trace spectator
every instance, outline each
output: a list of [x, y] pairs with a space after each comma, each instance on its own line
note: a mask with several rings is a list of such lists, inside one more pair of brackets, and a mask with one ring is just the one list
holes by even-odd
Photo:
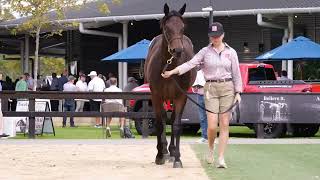
[[[105, 88], [105, 84], [103, 80], [97, 76], [97, 72], [95, 71], [91, 71], [89, 75], [91, 79], [91, 80], [88, 85], [88, 91], [93, 92], [103, 92], [103, 91]], [[100, 108], [101, 102], [103, 100], [99, 99], [91, 99], [90, 102], [90, 110], [93, 111], [99, 111], [100, 113], [101, 106]], [[96, 117], [96, 123], [95, 127], [100, 128], [101, 126], [101, 121], [100, 117]]]
[[47, 90], [48, 86], [47, 88], [47, 84], [44, 78], [40, 75], [38, 75], [37, 78], [37, 85], [36, 90], [38, 91], [43, 90]]
[[[86, 79], [86, 78], [85, 74], [81, 74], [78, 81], [77, 80], [76, 86], [80, 92], [84, 92], [88, 91], [88, 87], [86, 81], [85, 83]], [[79, 112], [83, 112], [83, 109], [85, 101], [84, 99], [77, 99], [76, 102], [76, 110], [74, 111]]]
[[17, 82], [15, 87], [15, 91], [27, 91], [28, 89], [27, 83], [26, 80], [26, 75], [24, 74], [25, 75], [21, 75], [20, 80]]
[[[198, 103], [200, 106], [205, 107], [204, 98], [204, 86], [206, 82], [204, 76], [203, 72], [201, 69], [197, 71], [197, 74], [196, 79], [193, 85], [192, 84], [193, 89], [192, 87], [193, 92], [197, 94], [197, 99]], [[206, 111], [203, 109], [202, 108], [198, 107], [199, 116], [201, 129], [201, 134], [202, 138], [196, 142], [201, 143], [206, 143], [208, 142], [207, 131], [207, 127], [208, 127]]]
[[29, 73], [24, 73], [24, 74], [26, 77], [27, 87], [29, 91], [33, 91], [34, 85], [34, 81], [32, 77], [31, 77]]
[[279, 80], [290, 80], [287, 75], [287, 71], [286, 70], [282, 70], [281, 73], [281, 78], [280, 76]]
[[[103, 105], [103, 111], [106, 112], [124, 112], [125, 110], [123, 104], [123, 100], [121, 99], [106, 99], [104, 104]], [[117, 87], [117, 79], [115, 78], [110, 78], [110, 87], [105, 89], [104, 92], [122, 92], [122, 90], [121, 89]], [[124, 138], [124, 132], [125, 118], [121, 117], [120, 120], [120, 134], [121, 138]], [[107, 117], [107, 125], [106, 132], [108, 137], [111, 137], [111, 131], [110, 126], [112, 119], [112, 117]]]
[[[15, 89], [15, 83], [13, 83], [11, 78], [8, 76], [6, 76], [6, 80], [2, 82], [2, 90], [7, 90], [14, 91]], [[16, 109], [17, 100], [12, 98], [11, 101], [8, 102], [8, 109], [12, 110], [10, 111], [15, 111]], [[18, 80], [19, 82], [19, 79]]]
[[[8, 135], [6, 135], [3, 131], [3, 117], [1, 105], [1, 98], [0, 100], [0, 138], [4, 137], [8, 137]], [[0, 93], [2, 90], [2, 83], [0, 83]], [[0, 81], [2, 81], [2, 75], [0, 72]]]
[[[68, 82], [63, 85], [63, 91], [66, 92], [74, 92], [78, 91], [78, 88], [74, 85], [75, 77], [73, 76], [69, 76], [68, 78]], [[75, 110], [75, 100], [73, 99], [65, 99], [64, 106], [64, 111], [67, 112], [67, 111], [74, 112]], [[74, 123], [73, 117], [70, 117], [70, 127], [76, 127]], [[66, 127], [66, 123], [67, 117], [63, 117], [63, 127]]]
[[64, 70], [62, 74], [61, 75], [61, 76], [58, 80], [59, 91], [63, 91], [63, 85], [68, 82], [68, 77], [67, 79], [68, 74], [67, 70]]
[[0, 91], [2, 91], [2, 82], [3, 84], [2, 78], [2, 74], [0, 72]]
[[133, 77], [129, 77], [128, 80], [128, 82], [123, 91], [126, 92], [130, 92], [135, 88], [139, 86], [137, 83], [137, 80]]
[[111, 78], [115, 77], [113, 73], [109, 72], [108, 75], [108, 80], [106, 82], [106, 88], [110, 87], [110, 78]]
[[6, 76], [6, 80], [3, 82], [2, 87], [3, 90], [15, 90], [15, 85], [12, 81], [12, 79], [8, 76]]
[[[59, 91], [59, 84], [58, 80], [57, 75], [56, 73], [52, 73], [52, 79], [50, 87], [50, 91]], [[51, 106], [51, 110], [54, 111], [58, 111], [59, 105], [59, 100], [50, 100]]]
[[76, 84], [79, 80], [80, 81], [81, 76], [85, 74], [84, 73], [83, 71], [79, 71], [78, 76], [75, 77], [77, 77], [75, 81]]

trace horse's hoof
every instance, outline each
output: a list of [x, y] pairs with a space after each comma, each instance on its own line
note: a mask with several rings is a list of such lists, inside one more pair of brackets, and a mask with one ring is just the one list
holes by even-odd
[[165, 163], [165, 158], [160, 158], [156, 157], [155, 164], [160, 165], [166, 164]]
[[170, 157], [169, 153], [165, 154], [163, 154], [163, 159], [164, 157], [165, 161], [169, 161]]
[[174, 161], [173, 166], [173, 168], [183, 168], [183, 166], [181, 161]]
[[174, 156], [170, 156], [168, 160], [168, 162], [173, 163], [175, 159], [175, 157]]

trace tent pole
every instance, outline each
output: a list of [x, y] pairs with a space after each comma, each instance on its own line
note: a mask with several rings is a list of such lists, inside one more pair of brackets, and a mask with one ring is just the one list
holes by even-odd
[[[292, 41], [294, 33], [293, 17], [293, 16], [291, 13], [288, 17], [288, 21], [289, 35], [288, 42]], [[288, 60], [288, 77], [289, 79], [293, 79], [293, 62], [292, 60]]]
[[[122, 23], [123, 25], [123, 49], [127, 48], [128, 46], [128, 21]], [[122, 89], [125, 89], [123, 88], [127, 85], [128, 73], [128, 65], [125, 61], [123, 64], [123, 70]]]

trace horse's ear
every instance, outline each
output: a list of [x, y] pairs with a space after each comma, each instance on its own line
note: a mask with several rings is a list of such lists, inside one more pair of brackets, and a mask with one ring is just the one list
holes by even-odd
[[186, 2], [181, 9], [180, 8], [179, 12], [182, 16], [185, 12], [186, 8]]
[[164, 12], [165, 16], [167, 16], [169, 12], [169, 5], [168, 7], [167, 3], [165, 3], [164, 8]]

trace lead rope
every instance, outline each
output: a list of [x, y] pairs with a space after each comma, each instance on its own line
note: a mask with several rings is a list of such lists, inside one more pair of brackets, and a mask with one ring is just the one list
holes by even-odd
[[[226, 111], [218, 113], [216, 113], [207, 109], [199, 104], [189, 96], [188, 95], [185, 90], [182, 89], [174, 77], [172, 77], [172, 78], [174, 82], [178, 88], [188, 99], [199, 107], [207, 112], [213, 113], [216, 114], [222, 114], [227, 112], [231, 110], [236, 106], [239, 104], [238, 100], [234, 101], [236, 102], [232, 104]], [[174, 57], [172, 55], [171, 58], [167, 60], [162, 72], [163, 74], [167, 69], [170, 64], [171, 64]]]

